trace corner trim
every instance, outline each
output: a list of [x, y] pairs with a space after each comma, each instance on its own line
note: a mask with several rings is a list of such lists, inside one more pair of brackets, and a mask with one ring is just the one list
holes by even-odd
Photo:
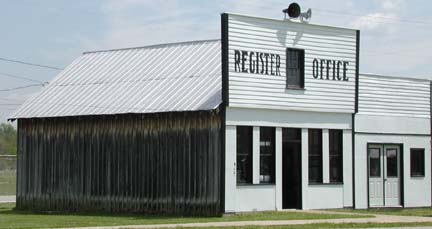
[[225, 189], [226, 177], [225, 178], [226, 163], [226, 108], [228, 105], [228, 44], [228, 14], [224, 13], [221, 16], [221, 59], [222, 93], [221, 116], [221, 141], [220, 139], [222, 159], [221, 165], [221, 176], [220, 181], [221, 179], [220, 201], [221, 201], [220, 205], [221, 209], [220, 208], [222, 215], [225, 211]]
[[359, 101], [359, 58], [360, 40], [360, 30], [357, 30], [356, 33], [356, 54], [355, 79], [355, 113], [358, 113]]
[[228, 37], [229, 37], [228, 25], [229, 15], [225, 13], [221, 13], [221, 50], [222, 64], [221, 62], [222, 70], [222, 99], [223, 105], [225, 108], [229, 106], [229, 85], [228, 81], [229, 75], [229, 41]]
[[358, 112], [359, 100], [359, 65], [360, 43], [360, 30], [356, 30], [356, 51], [355, 82], [355, 99], [354, 112], [352, 115], [352, 205], [355, 210], [356, 206], [356, 192], [355, 187], [356, 189], [355, 182], [356, 184], [355, 173], [355, 133], [356, 135], [355, 128], [355, 116]]

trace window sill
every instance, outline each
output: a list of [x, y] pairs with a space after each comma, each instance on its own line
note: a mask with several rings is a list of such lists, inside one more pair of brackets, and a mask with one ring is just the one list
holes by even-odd
[[263, 183], [257, 184], [245, 183], [241, 183], [239, 184], [238, 182], [237, 187], [241, 187], [256, 186], [275, 186], [275, 183]]
[[411, 175], [411, 178], [423, 178], [426, 176], [424, 175]]
[[284, 89], [286, 90], [292, 90], [303, 91], [307, 90], [303, 87], [297, 87], [293, 86], [289, 86]]
[[312, 186], [319, 186], [334, 185], [343, 185], [343, 182], [333, 182], [329, 183], [310, 183], [307, 185]]

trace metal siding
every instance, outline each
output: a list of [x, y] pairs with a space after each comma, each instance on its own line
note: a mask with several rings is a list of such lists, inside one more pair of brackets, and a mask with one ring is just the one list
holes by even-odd
[[100, 210], [114, 212], [133, 212], [206, 215], [220, 214], [223, 210], [220, 195], [221, 189], [222, 151], [220, 143], [221, 120], [220, 115], [214, 112], [202, 111], [152, 114], [137, 114], [56, 118], [22, 119], [18, 120], [18, 148], [17, 209], [60, 211], [91, 211]]
[[[228, 27], [229, 35], [229, 107], [312, 111], [350, 113], [354, 113], [356, 61], [356, 31], [352, 30], [284, 21], [257, 18], [230, 14]], [[280, 76], [253, 74], [235, 72], [234, 65], [234, 50], [256, 51], [268, 53], [279, 54], [281, 59]], [[304, 90], [292, 90], [286, 89], [285, 65], [286, 57], [286, 51], [287, 47], [305, 49], [305, 71]], [[347, 74], [349, 81], [326, 80], [314, 79], [312, 75], [312, 62], [314, 58], [342, 60], [349, 61]]]
[[221, 85], [220, 40], [213, 40], [161, 45], [139, 48], [93, 52], [85, 53], [59, 74], [49, 85], [42, 89], [40, 93], [24, 103], [10, 118], [13, 119], [24, 118], [73, 116], [84, 115], [102, 115], [132, 113], [150, 113], [163, 112], [208, 110], [215, 109], [221, 102]]
[[402, 116], [424, 118], [430, 118], [430, 81], [426, 80], [392, 77], [365, 74], [361, 74], [359, 82], [359, 114], [379, 115]]

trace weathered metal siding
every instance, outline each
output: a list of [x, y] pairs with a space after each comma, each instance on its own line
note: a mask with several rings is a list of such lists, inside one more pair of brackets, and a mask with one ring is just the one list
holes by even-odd
[[92, 211], [99, 210], [115, 212], [136, 212], [155, 213], [212, 215], [221, 213], [221, 175], [220, 115], [214, 112], [182, 112], [139, 115], [133, 114], [127, 115], [34, 119], [19, 119], [18, 124], [18, 164], [17, 209], [75, 211]]

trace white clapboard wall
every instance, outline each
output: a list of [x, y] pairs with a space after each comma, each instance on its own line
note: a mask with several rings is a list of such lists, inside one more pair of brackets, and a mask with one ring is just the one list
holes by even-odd
[[392, 77], [379, 75], [365, 74], [360, 74], [359, 78], [359, 114], [401, 116], [425, 118], [430, 118], [430, 81], [427, 80], [397, 77]]
[[[356, 44], [356, 30], [316, 25], [279, 20], [259, 18], [232, 14], [228, 14], [228, 55], [229, 69], [228, 86], [229, 107], [273, 109], [325, 112], [353, 113], [355, 105]], [[261, 52], [279, 54], [281, 59], [281, 76], [241, 73], [235, 71], [235, 50], [244, 50], [252, 52]], [[304, 90], [286, 89], [285, 59], [287, 47], [305, 49], [305, 73]], [[347, 73], [348, 81], [314, 79], [312, 73], [313, 58], [349, 61]]]

